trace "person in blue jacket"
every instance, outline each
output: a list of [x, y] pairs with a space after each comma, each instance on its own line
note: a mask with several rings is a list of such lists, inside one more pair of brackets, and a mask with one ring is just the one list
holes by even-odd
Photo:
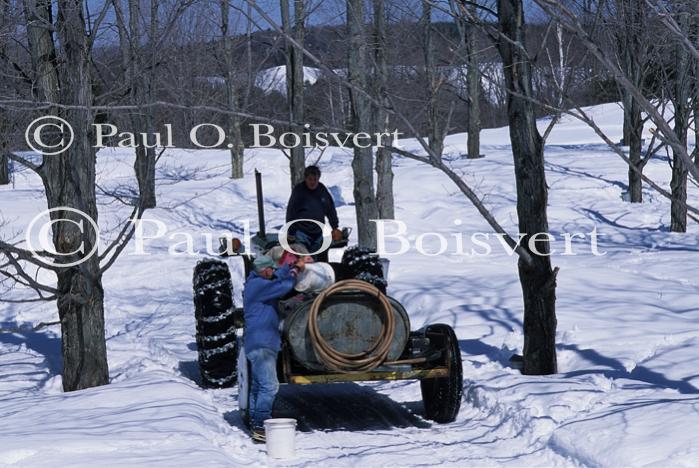
[[[325, 185], [319, 182], [321, 174], [320, 169], [313, 165], [305, 168], [304, 173], [304, 181], [294, 187], [287, 205], [286, 222], [303, 219], [309, 219], [324, 224], [327, 217], [332, 230], [332, 239], [336, 241], [342, 239], [342, 234], [338, 227], [339, 222], [333, 198]], [[315, 223], [308, 221], [300, 221], [293, 224], [289, 229], [289, 240], [304, 244], [311, 253], [319, 250], [322, 244], [322, 229]], [[318, 260], [327, 262], [327, 251], [315, 255]]]
[[249, 400], [250, 419], [253, 439], [257, 442], [265, 442], [265, 435], [263, 421], [271, 417], [272, 408], [279, 386], [277, 375], [277, 357], [281, 344], [281, 338], [279, 329], [278, 300], [292, 290], [295, 284], [295, 275], [304, 268], [304, 260], [300, 260], [293, 266], [287, 265], [277, 269], [277, 265], [271, 257], [262, 254], [253, 261], [253, 269], [246, 281], [243, 295], [245, 328], [244, 335], [244, 348], [246, 356], [251, 365], [251, 386]]

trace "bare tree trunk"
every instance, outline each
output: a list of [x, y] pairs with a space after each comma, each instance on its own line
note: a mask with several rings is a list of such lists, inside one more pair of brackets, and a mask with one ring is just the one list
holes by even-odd
[[[95, 190], [95, 152], [91, 145], [92, 103], [91, 70], [83, 10], [84, 4], [79, 0], [59, 0], [56, 26], [63, 51], [59, 87], [59, 74], [55, 64], [56, 51], [51, 32], [42, 24], [51, 23], [51, 2], [46, 0], [25, 0], [25, 12], [30, 49], [37, 78], [38, 90], [45, 101], [75, 106], [63, 114], [74, 130], [75, 139], [70, 149], [59, 155], [45, 157], [40, 172], [45, 188], [49, 208], [68, 207], [78, 209], [96, 221], [97, 213]], [[104, 323], [103, 292], [98, 257], [94, 256], [78, 266], [62, 269], [57, 273], [58, 306], [62, 335], [63, 387], [66, 392], [109, 383]], [[89, 229], [82, 230], [79, 226], [85, 224], [85, 220], [68, 211], [59, 211], [52, 214], [53, 221], [70, 220], [74, 222], [54, 222], [53, 227], [53, 240], [57, 253], [71, 254], [62, 261], [74, 261], [83, 258], [85, 254], [76, 254], [82, 243], [85, 252], [89, 252], [96, 243], [96, 233]]]
[[[114, 7], [122, 54], [122, 65], [129, 87], [129, 97], [130, 103], [139, 107], [138, 111], [130, 115], [133, 132], [153, 134], [155, 125], [154, 107], [147, 105], [154, 100], [155, 72], [157, 56], [156, 48], [158, 31], [157, 4], [156, 0], [151, 0], [151, 19], [149, 39], [150, 53], [150, 63], [148, 67], [143, 59], [141, 47], [142, 32], [138, 22], [142, 16], [140, 0], [128, 0], [128, 30], [126, 23], [126, 16], [123, 11], [120, 0], [111, 0]], [[140, 202], [143, 208], [152, 208], [156, 207], [155, 176], [155, 148], [146, 148], [139, 144], [135, 150], [136, 157], [134, 167], [138, 185]]]
[[247, 83], [244, 102], [244, 108], [247, 109], [249, 105], [255, 81], [255, 74], [253, 68], [252, 39], [253, 35], [252, 30], [254, 21], [252, 11], [252, 6], [249, 2], [247, 5], [246, 22], [246, 47], [247, 69]]
[[630, 136], [632, 125], [631, 123], [630, 110], [632, 99], [631, 95], [629, 93], [625, 92], [624, 88], [620, 86], [619, 89], [621, 95], [621, 99], [623, 110], [623, 120], [622, 145], [628, 145], [630, 140]]
[[500, 32], [505, 37], [498, 40], [498, 49], [503, 61], [506, 85], [508, 90], [508, 114], [510, 135], [514, 160], [517, 190], [517, 208], [520, 232], [525, 234], [522, 244], [530, 253], [532, 260], [530, 266], [520, 258], [519, 273], [524, 302], [524, 374], [550, 374], [558, 372], [555, 346], [556, 322], [555, 303], [556, 271], [552, 271], [549, 255], [550, 247], [547, 238], [536, 242], [538, 253], [529, 249], [529, 239], [538, 233], [548, 233], [547, 211], [547, 189], [545, 177], [542, 139], [538, 131], [532, 102], [531, 67], [530, 59], [523, 49], [525, 45], [523, 5], [521, 0], [498, 0], [497, 7]]
[[[689, 123], [689, 111], [688, 102], [690, 97], [689, 64], [689, 55], [683, 44], [676, 44], [675, 49], [675, 70], [673, 99], [674, 111], [674, 130], [678, 140], [686, 149]], [[678, 153], [673, 147], [671, 189], [672, 194], [671, 205], [671, 232], [686, 232], [687, 218], [687, 177], [688, 169]], [[689, 31], [689, 14], [681, 11], [678, 22], [684, 31]], [[680, 4], [679, 9], [684, 9]]]
[[[671, 183], [672, 200], [671, 201], [671, 232], [686, 232], [687, 218], [687, 209], [686, 205], [687, 193], [687, 176], [688, 170], [679, 155], [673, 152], [673, 163]], [[686, 127], [683, 135], [682, 130], [676, 122], [677, 138], [685, 142], [687, 140]], [[675, 121], [681, 120], [675, 117]]]
[[[641, 172], [643, 168], [642, 159], [642, 140], [643, 122], [640, 107], [634, 98], [628, 95], [624, 92], [625, 97], [624, 102], [624, 126], [625, 142], [629, 147], [629, 159]], [[633, 203], [642, 203], [642, 182], [641, 173], [635, 171], [629, 167], [628, 172], [628, 179], [629, 201]]]
[[[5, 110], [0, 110], [0, 136], [0, 185], [6, 185], [10, 183], [10, 176], [9, 159], [7, 153], [9, 150], [9, 141], [10, 125]], [[0, 27], [4, 32], [6, 23], [9, 19], [11, 6], [9, 0], [0, 0]], [[3, 57], [3, 63], [7, 53], [7, 43], [8, 39], [3, 33], [0, 37], [0, 57]]]
[[[378, 211], [374, 192], [373, 173], [373, 156], [371, 148], [365, 148], [355, 147], [352, 164], [354, 179], [354, 194], [359, 242], [360, 246], [376, 249], [377, 245], [376, 232], [376, 225], [369, 220], [378, 219]], [[367, 90], [367, 45], [364, 27], [364, 7], [363, 0], [347, 0], [347, 17], [349, 41], [348, 56], [348, 80], [354, 87]], [[365, 96], [350, 87], [350, 95], [352, 122], [352, 131], [357, 132], [371, 132], [371, 125], [370, 106]]]
[[[693, 151], [693, 159], [695, 167], [699, 170], [699, 60], [693, 57], [694, 75], [692, 101], [693, 123], [695, 141], [695, 145]], [[695, 47], [699, 47], [699, 21], [694, 21], [692, 25], [694, 32], [694, 39]]]
[[695, 123], [694, 126], [695, 146], [693, 151], [694, 155], [694, 163], [697, 168], [699, 168], [699, 114], [699, 96], [695, 96], [693, 100], [693, 119]]
[[[616, 22], [611, 24], [612, 33], [616, 40], [621, 69], [637, 88], [643, 89], [644, 74], [643, 69], [647, 60], [649, 44], [646, 43], [646, 6], [643, 1], [633, 0], [616, 0]], [[624, 110], [623, 131], [623, 144], [629, 146], [629, 160], [642, 171], [642, 141], [643, 123], [640, 105], [628, 90], [621, 85], [622, 101]], [[629, 168], [628, 173], [628, 179], [629, 201], [633, 203], [642, 203], [642, 183], [641, 174]]]
[[[374, 49], [375, 71], [374, 78], [376, 99], [382, 103], [384, 107], [375, 106], [374, 110], [375, 132], [388, 132], [390, 122], [388, 113], [384, 110], [390, 106], [387, 93], [386, 29], [386, 24], [384, 0], [373, 0], [374, 38]], [[376, 169], [377, 177], [376, 200], [379, 219], [394, 219], [394, 203], [393, 186], [392, 155], [391, 151], [384, 147], [378, 147], [376, 157]], [[386, 146], [393, 146], [392, 138], [388, 138], [382, 143]]]
[[[155, 81], [155, 45], [157, 41], [157, 19], [158, 15], [157, 0], [151, 0], [151, 17], [150, 32], [148, 40], [151, 54], [151, 60], [147, 67], [141, 56], [139, 42], [134, 43], [134, 38], [141, 38], [137, 21], [140, 16], [140, 9], [139, 0], [129, 0], [130, 9], [129, 14], [133, 52], [131, 63], [131, 78], [130, 82], [133, 101], [137, 106], [142, 106], [135, 117], [134, 125], [137, 132], [145, 132], [150, 135], [155, 131], [155, 107], [146, 105], [153, 100]], [[134, 164], [140, 201], [144, 208], [155, 208], [156, 204], [155, 191], [155, 148], [146, 148], [140, 144], [136, 149], [136, 160]], [[148, 72], [144, 76], [143, 71], [147, 68]]]
[[[304, 110], [304, 85], [303, 52], [302, 48], [295, 47], [291, 42], [287, 40], [287, 65], [286, 69], [287, 85], [287, 97], [289, 108], [290, 131], [300, 136], [303, 132]], [[305, 167], [305, 149], [302, 144], [290, 149], [290, 174], [292, 187], [304, 180], [303, 174]], [[300, 46], [303, 47], [305, 34], [305, 23], [304, 0], [294, 0], [294, 26], [293, 36]], [[291, 33], [291, 23], [288, 0], [281, 0], [282, 26], [285, 31]]]
[[[155, 132], [155, 107], [151, 105], [155, 100], [157, 54], [158, 32], [158, 0], [150, 0], [149, 59], [147, 64], [137, 61], [140, 57], [136, 48], [136, 61], [132, 69], [134, 74], [145, 71], [144, 84], [137, 83], [138, 79], [134, 76], [131, 86], [135, 88], [136, 104], [143, 107], [139, 110], [140, 124], [137, 129], [150, 135]], [[136, 151], [135, 171], [139, 187], [139, 194], [142, 208], [153, 208], [157, 205], [155, 187], [156, 157], [155, 148], [139, 145]]]
[[[221, 29], [223, 45], [225, 73], [225, 80], [228, 110], [235, 112], [239, 111], [240, 104], [234, 78], [233, 53], [233, 47], [231, 38], [228, 31], [229, 27], [229, 0], [221, 0], [220, 4], [221, 10]], [[240, 119], [235, 114], [227, 114], [228, 134], [232, 140], [230, 143], [231, 163], [231, 178], [236, 179], [243, 178], [244, 174], [243, 166], [244, 158], [244, 146], [241, 132]]]
[[0, 185], [6, 185], [10, 183], [9, 158], [7, 157], [6, 150], [2, 147], [0, 155]]
[[[480, 79], [479, 60], [477, 55], [476, 42], [476, 25], [466, 24], [466, 31], [467, 75], [468, 99], [469, 106], [468, 111], [468, 134], [467, 153], [469, 158], [476, 158], [480, 157], [480, 132], [481, 128], [480, 111]], [[476, 14], [475, 7], [473, 13]]]
[[337, 122], [334, 107], [333, 88], [332, 84], [331, 86], [328, 86], [328, 102], [330, 114], [330, 119], [332, 127], [333, 126], [337, 126]]
[[[692, 97], [691, 101], [693, 118], [694, 140], [695, 145], [692, 154], [695, 167], [699, 169], [699, 60], [693, 59], [694, 73], [694, 77], [692, 91]], [[695, 41], [699, 42], [699, 24], [694, 24], [695, 32]]]
[[[695, 146], [693, 150], [693, 154], [695, 167], [699, 168], [699, 88], [699, 82], [695, 85], [695, 95], [692, 100], [694, 128]], [[698, 60], [696, 65], [697, 71], [697, 80], [699, 81], [699, 62]]]
[[437, 93], [438, 84], [435, 75], [436, 71], [435, 56], [433, 48], [432, 27], [432, 15], [431, 11], [432, 7], [430, 1], [424, 0], [422, 3], [422, 18], [421, 16], [423, 43], [423, 51], [425, 71], [425, 77], [427, 96], [427, 136], [430, 149], [437, 155], [441, 157], [444, 149], [444, 139], [446, 132], [446, 125], [440, 121], [440, 114], [438, 110]]
[[53, 19], [50, 0], [24, 0], [24, 7], [27, 24], [27, 34], [31, 52], [33, 70], [36, 81], [33, 87], [37, 99], [54, 103], [59, 103], [58, 91], [60, 86], [58, 79], [56, 53], [53, 41], [52, 33], [40, 26], [46, 23], [53, 24]]
[[[474, 6], [467, 15], [461, 14], [455, 14], [455, 22], [459, 35], [459, 41], [458, 50], [465, 53], [467, 104], [467, 157], [471, 159], [480, 157], [480, 132], [481, 128], [480, 111], [480, 71], [476, 43], [476, 27], [472, 20], [478, 17], [478, 9]], [[465, 4], [456, 8], [468, 8]], [[454, 2], [456, 6], [460, 2]]]
[[343, 125], [350, 120], [350, 106], [348, 102], [346, 102], [344, 92], [344, 88], [342, 83], [338, 81], [338, 95], [341, 119], [339, 119]]

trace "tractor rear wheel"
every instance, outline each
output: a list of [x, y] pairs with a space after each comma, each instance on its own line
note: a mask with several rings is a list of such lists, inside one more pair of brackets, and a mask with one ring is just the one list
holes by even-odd
[[386, 294], [387, 284], [387, 277], [385, 279], [380, 257], [375, 250], [358, 246], [353, 246], [346, 249], [343, 254], [341, 262], [342, 276], [346, 279], [355, 278], [370, 283], [379, 289], [382, 293]]
[[451, 326], [444, 324], [436, 324], [426, 327], [425, 336], [429, 338], [432, 346], [442, 351], [442, 365], [447, 367], [448, 373], [447, 377], [423, 379], [420, 382], [426, 417], [438, 423], [449, 423], [455, 420], [459, 410], [463, 393], [463, 378], [462, 361], [458, 341]]
[[227, 264], [219, 260], [206, 259], [199, 262], [194, 269], [193, 280], [194, 300], [196, 324], [196, 338], [199, 366], [203, 387], [210, 388], [223, 388], [232, 386], [236, 381], [236, 366], [238, 346], [236, 340], [236, 330], [234, 322], [234, 305], [232, 295], [232, 285], [230, 272]]

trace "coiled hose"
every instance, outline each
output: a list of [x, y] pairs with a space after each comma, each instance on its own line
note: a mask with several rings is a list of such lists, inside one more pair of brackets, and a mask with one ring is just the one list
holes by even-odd
[[[342, 373], [354, 373], [370, 371], [382, 364], [388, 355], [392, 343], [395, 326], [395, 320], [392, 307], [387, 297], [374, 286], [361, 280], [352, 279], [339, 281], [324, 291], [316, 298], [311, 306], [308, 317], [308, 329], [313, 347], [321, 362], [330, 369]], [[377, 298], [381, 306], [382, 315], [381, 319], [382, 325], [381, 332], [378, 338], [369, 349], [361, 353], [351, 354], [338, 351], [329, 345], [320, 332], [318, 326], [318, 317], [322, 304], [330, 295], [347, 291], [358, 291], [367, 293]]]

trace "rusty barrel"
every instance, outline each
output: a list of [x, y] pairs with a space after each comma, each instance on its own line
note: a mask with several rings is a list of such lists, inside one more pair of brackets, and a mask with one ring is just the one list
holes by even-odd
[[[368, 294], [360, 292], [346, 292], [332, 295], [326, 299], [318, 315], [318, 322], [320, 333], [330, 346], [340, 352], [354, 354], [367, 351], [379, 338], [382, 329], [381, 306], [376, 298]], [[313, 298], [293, 304], [289, 309], [283, 325], [283, 333], [286, 341], [289, 345], [294, 359], [308, 369], [319, 371], [327, 370], [317, 357], [308, 330], [308, 317]], [[409, 317], [401, 304], [395, 299], [388, 297], [395, 320], [395, 329], [389, 353], [387, 357], [388, 361], [397, 360], [404, 351], [410, 331]]]

